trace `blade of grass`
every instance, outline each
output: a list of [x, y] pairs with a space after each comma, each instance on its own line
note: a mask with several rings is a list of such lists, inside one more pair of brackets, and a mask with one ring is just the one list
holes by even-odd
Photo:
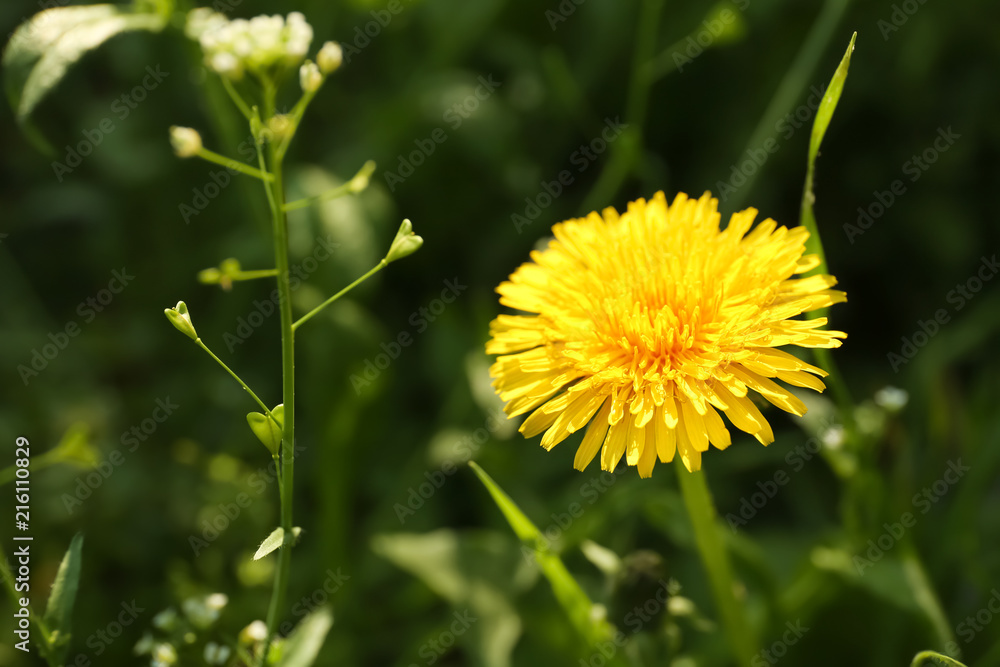
[[519, 539], [528, 547], [534, 550], [534, 556], [542, 573], [549, 582], [558, 601], [573, 625], [592, 647], [611, 640], [615, 633], [614, 628], [602, 619], [595, 618], [592, 612], [594, 607], [593, 603], [568, 571], [559, 557], [548, 548], [548, 541], [539, 530], [494, 480], [476, 462], [469, 462], [470, 466], [488, 491]]

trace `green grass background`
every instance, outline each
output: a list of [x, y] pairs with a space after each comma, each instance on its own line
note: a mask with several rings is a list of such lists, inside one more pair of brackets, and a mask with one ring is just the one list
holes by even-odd
[[[1000, 249], [995, 200], [1000, 140], [1000, 10], [989, 2], [723, 2], [738, 26], [685, 65], [650, 84], [647, 100], [628, 100], [643, 25], [657, 53], [684, 52], [714, 8], [712, 2], [665, 3], [655, 22], [640, 19], [641, 3], [586, 0], [552, 30], [547, 15], [559, 2], [402, 0], [403, 9], [329, 81], [311, 107], [290, 156], [292, 189], [305, 196], [348, 177], [369, 157], [379, 163], [371, 188], [359, 197], [291, 215], [293, 262], [309, 255], [318, 236], [340, 245], [295, 294], [302, 313], [377, 262], [404, 216], [426, 240], [419, 253], [392, 266], [299, 332], [300, 457], [295, 512], [305, 535], [295, 551], [290, 601], [313, 593], [331, 570], [350, 577], [331, 597], [336, 616], [321, 665], [429, 665], [428, 646], [466, 609], [479, 618], [436, 665], [574, 665], [591, 660], [543, 579], [528, 566], [500, 513], [471, 471], [462, 465], [403, 523], [397, 507], [447, 460], [462, 459], [461, 439], [490, 424], [498, 406], [488, 386], [484, 345], [489, 321], [500, 311], [494, 289], [559, 220], [655, 193], [712, 191], [769, 138], [776, 143], [754, 180], [720, 205], [726, 214], [740, 201], [785, 225], [797, 224], [811, 117], [801, 129], [776, 124], [829, 80], [853, 31], [859, 32], [850, 74], [818, 161], [815, 208], [830, 267], [850, 301], [833, 309], [832, 324], [850, 335], [834, 356], [860, 405], [887, 383], [907, 389], [912, 401], [870, 444], [866, 481], [849, 497], [821, 456], [792, 472], [785, 456], [810, 438], [794, 420], [770, 410], [777, 441], [765, 450], [747, 436], [704, 460], [720, 513], [731, 512], [782, 469], [791, 479], [730, 541], [762, 647], [779, 640], [788, 621], [810, 628], [780, 661], [789, 665], [902, 665], [952, 634], [968, 665], [1000, 665], [1000, 620], [968, 635], [964, 621], [986, 607], [1000, 583], [1000, 412], [1000, 282], [991, 280], [959, 310], [948, 295]], [[214, 165], [174, 158], [166, 137], [170, 124], [198, 127], [208, 147], [235, 156], [247, 132], [216, 90], [206, 95], [195, 51], [174, 32], [121, 36], [83, 59], [35, 115], [57, 154], [45, 157], [24, 140], [6, 104], [0, 110], [0, 396], [0, 468], [12, 461], [14, 437], [25, 434], [38, 455], [81, 422], [104, 458], [120, 450], [125, 461], [72, 513], [62, 499], [89, 473], [62, 465], [32, 476], [33, 572], [38, 605], [74, 532], [86, 534], [73, 655], [95, 653], [93, 637], [131, 600], [146, 610], [94, 664], [140, 664], [129, 652], [156, 612], [195, 594], [223, 591], [232, 599], [215, 632], [223, 639], [265, 613], [271, 585], [266, 563], [250, 566], [249, 556], [277, 522], [277, 486], [262, 491], [253, 474], [269, 460], [243, 421], [252, 405], [237, 385], [163, 319], [162, 309], [186, 299], [201, 337], [271, 403], [279, 402], [278, 319], [270, 318], [230, 354], [224, 341], [273, 289], [266, 281], [239, 284], [229, 293], [196, 283], [196, 271], [235, 256], [249, 269], [272, 263], [263, 192], [247, 178], [230, 185], [187, 225], [179, 208], [209, 184]], [[634, 635], [624, 619], [666, 580], [675, 579], [707, 620], [716, 617], [671, 468], [660, 465], [648, 482], [626, 469], [590, 503], [598, 470], [572, 470], [573, 439], [548, 454], [506, 425], [492, 429], [473, 455], [543, 530], [576, 501], [586, 509], [557, 540], [569, 569], [632, 641], [638, 663], [727, 664], [721, 633], [705, 622], [660, 611]], [[384, 2], [243, 1], [233, 16], [303, 10], [321, 41], [352, 42]], [[863, 577], [822, 557], [861, 553], [958, 459], [970, 468]], [[197, 558], [188, 541], [243, 491], [254, 500]], [[26, 387], [17, 369], [71, 321], [82, 330]], [[631, 133], [579, 172], [573, 154], [619, 116]], [[389, 188], [384, 175], [440, 127], [447, 138], [405, 181]], [[115, 128], [60, 183], [52, 165], [109, 117]], [[567, 168], [574, 181], [520, 233], [512, 218]], [[888, 359], [941, 308], [950, 319], [897, 373]], [[844, 229], [899, 179], [906, 191], [852, 243]], [[167, 396], [180, 407], [133, 451], [120, 440]], [[77, 308], [124, 268], [136, 278], [88, 323]], [[350, 380], [404, 331], [414, 341], [359, 392]], [[917, 554], [944, 614], [936, 624], [914, 592], [906, 554]], [[115, 100], [141, 83], [148, 65], [170, 73], [125, 119]], [[587, 538], [626, 559], [621, 576], [608, 578], [580, 553]], [[479, 77], [491, 77], [501, 85], [456, 129], [447, 109], [474, 96]], [[906, 164], [950, 128], [958, 137], [916, 181]], [[34, 2], [11, 0], [0, 6], [3, 35], [40, 8]], [[0, 665], [35, 664], [12, 650], [11, 618], [0, 617]], [[447, 286], [445, 280], [468, 286], [432, 320], [423, 314]], [[902, 5], [917, 9], [895, 32], [879, 27]], [[7, 496], [0, 534], [8, 536], [14, 505]], [[855, 508], [859, 523], [845, 530], [844, 507]], [[791, 67], [797, 83], [775, 98]]]

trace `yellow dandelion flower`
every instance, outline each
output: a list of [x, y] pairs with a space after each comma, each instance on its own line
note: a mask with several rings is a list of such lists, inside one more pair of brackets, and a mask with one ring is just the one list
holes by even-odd
[[827, 319], [795, 320], [794, 316], [846, 300], [845, 293], [829, 289], [837, 283], [829, 274], [792, 279], [820, 265], [818, 255], [804, 255], [808, 231], [801, 226], [790, 230], [767, 218], [750, 231], [757, 211], [751, 208], [733, 215], [726, 229], [720, 231], [716, 200], [708, 192], [696, 201], [680, 193], [669, 207], [661, 191], [648, 202], [639, 198], [621, 215], [612, 208], [553, 226], [554, 239], [497, 288], [503, 305], [529, 314], [501, 315], [492, 321], [487, 353], [499, 355], [490, 372], [509, 417], [531, 412], [519, 429], [527, 438], [542, 433], [541, 445], [548, 450], [589, 423], [573, 465], [582, 471], [600, 451], [603, 470], [614, 471], [622, 456], [648, 478], [657, 459], [669, 463], [677, 452], [689, 471], [700, 470], [702, 453], [711, 445], [724, 450], [732, 441], [722, 417], [766, 445], [773, 441], [772, 429], [749, 395], [751, 390], [787, 412], [802, 416], [806, 405], [773, 379], [822, 392], [824, 371], [776, 348], [787, 346], [838, 348], [845, 332], [821, 330]]

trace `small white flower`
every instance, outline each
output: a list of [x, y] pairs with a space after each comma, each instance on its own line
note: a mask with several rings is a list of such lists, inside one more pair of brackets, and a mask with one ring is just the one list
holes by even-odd
[[185, 35], [191, 39], [198, 40], [205, 33], [225, 25], [228, 21], [224, 15], [204, 6], [190, 11], [187, 17], [185, 28]]
[[323, 81], [323, 76], [318, 66], [310, 61], [308, 61], [301, 66], [299, 73], [300, 75], [300, 84], [304, 92], [313, 93], [318, 90]]
[[874, 397], [875, 403], [889, 412], [894, 413], [903, 409], [908, 402], [909, 396], [905, 390], [892, 386], [886, 386], [876, 392]]
[[231, 653], [230, 647], [224, 645], [220, 645], [213, 642], [208, 642], [205, 647], [203, 656], [206, 663], [210, 665], [222, 665], [227, 661]]
[[832, 450], [840, 449], [845, 441], [845, 432], [843, 426], [838, 424], [832, 426], [823, 432], [820, 437], [824, 445]]
[[317, 63], [321, 71], [325, 74], [329, 74], [335, 71], [342, 65], [343, 55], [342, 47], [337, 42], [328, 41], [323, 46], [317, 55]]
[[177, 654], [175, 649], [171, 644], [161, 643], [156, 646], [153, 653], [153, 664], [163, 666], [176, 664], [177, 659]]
[[225, 607], [228, 603], [228, 596], [222, 593], [216, 593], [208, 596], [205, 601], [206, 607], [213, 610], [218, 611]]
[[240, 62], [235, 55], [229, 52], [220, 52], [214, 54], [209, 61], [208, 65], [214, 71], [220, 74], [228, 76], [231, 78], [238, 78], [242, 73], [242, 67]]
[[176, 155], [182, 158], [187, 158], [196, 156], [201, 150], [203, 146], [201, 136], [196, 130], [186, 127], [172, 126], [170, 129], [170, 140]]
[[239, 634], [239, 641], [244, 644], [251, 644], [266, 641], [268, 634], [267, 625], [262, 620], [255, 620], [245, 627]]

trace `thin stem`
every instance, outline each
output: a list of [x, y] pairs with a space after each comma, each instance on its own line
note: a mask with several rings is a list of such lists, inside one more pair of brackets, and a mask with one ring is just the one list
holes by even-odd
[[756, 642], [752, 635], [735, 594], [731, 567], [725, 545], [720, 533], [715, 507], [703, 471], [688, 472], [678, 460], [677, 467], [679, 481], [682, 493], [694, 530], [695, 538], [703, 564], [707, 572], [716, 605], [733, 654], [739, 664], [748, 666], [757, 653]]
[[302, 317], [292, 325], [293, 331], [297, 328], [354, 288], [388, 265], [387, 260], [383, 259], [377, 265], [363, 275], [331, 297]]
[[200, 338], [196, 338], [195, 342], [198, 346], [211, 356], [216, 362], [226, 370], [261, 407], [268, 416], [271, 417], [271, 411], [264, 403], [250, 388], [243, 380], [206, 346]]
[[277, 269], [262, 269], [260, 270], [239, 271], [228, 275], [229, 278], [234, 281], [242, 281], [258, 279], [262, 278], [275, 277], [278, 275]]
[[[60, 462], [61, 458], [57, 457], [55, 453], [58, 447], [45, 453], [37, 457], [33, 457], [31, 461], [31, 471], [35, 472]], [[0, 487], [15, 480], [17, 467], [13, 465], [0, 471]]]
[[274, 158], [279, 162], [283, 161], [284, 157], [297, 130], [306, 108], [318, 91], [318, 89], [314, 91], [305, 91], [289, 115], [291, 120], [288, 132], [274, 151]]
[[370, 177], [377, 165], [374, 161], [368, 160], [349, 181], [341, 185], [314, 196], [304, 198], [284, 204], [283, 208], [285, 212], [307, 207], [318, 202], [334, 199], [349, 194], [354, 194], [362, 191], [367, 187]]
[[[281, 526], [284, 530], [285, 542], [279, 552], [272, 596], [267, 615], [269, 637], [275, 634], [285, 606], [290, 573], [293, 532], [293, 513], [295, 410], [294, 336], [289, 269], [287, 217], [283, 210], [284, 194], [282, 175], [282, 156], [274, 142], [270, 142], [268, 146], [270, 167], [275, 179], [266, 188], [272, 213], [275, 260], [277, 271], [276, 281], [279, 294], [282, 358], [282, 378], [284, 413], [280, 482]], [[264, 88], [264, 118], [269, 119], [275, 114], [275, 89], [272, 82], [266, 81]], [[263, 157], [258, 146], [259, 159], [263, 164]]]
[[230, 98], [241, 113], [247, 120], [251, 120], [252, 114], [250, 108], [235, 88], [230, 80], [225, 76], [220, 75], [223, 86]]
[[215, 163], [261, 180], [267, 182], [273, 182], [274, 176], [263, 170], [259, 170], [235, 160], [209, 150], [202, 147], [198, 152], [197, 156], [207, 161]]

